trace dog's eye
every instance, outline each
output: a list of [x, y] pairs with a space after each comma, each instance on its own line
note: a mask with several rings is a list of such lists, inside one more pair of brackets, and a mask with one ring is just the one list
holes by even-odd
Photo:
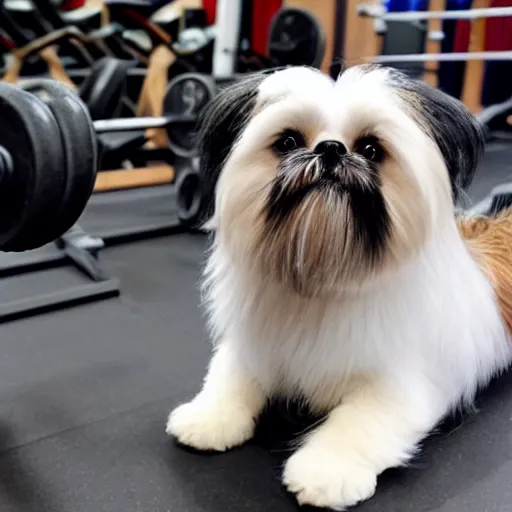
[[362, 155], [369, 160], [373, 160], [372, 161], [376, 158], [377, 154], [377, 150], [375, 146], [371, 144], [367, 144], [363, 149], [362, 151]]
[[305, 142], [303, 136], [298, 132], [290, 130], [290, 131], [283, 132], [273, 145], [274, 150], [279, 154], [284, 155], [289, 153], [294, 150], [305, 146]]
[[382, 147], [376, 139], [370, 137], [359, 140], [357, 146], [356, 151], [368, 160], [376, 163], [381, 162], [384, 158], [384, 151]]

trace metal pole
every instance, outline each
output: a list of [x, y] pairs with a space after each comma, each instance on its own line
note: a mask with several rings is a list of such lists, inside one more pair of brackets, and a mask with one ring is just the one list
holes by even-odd
[[381, 55], [366, 59], [370, 62], [386, 63], [413, 62], [426, 62], [435, 61], [439, 62], [458, 61], [471, 61], [475, 60], [490, 61], [507, 61], [512, 60], [512, 51], [491, 51], [489, 52], [460, 52], [441, 54], [425, 54]]
[[181, 115], [173, 116], [149, 117], [120, 118], [118, 119], [98, 120], [93, 122], [96, 133], [108, 133], [119, 132], [142, 131], [152, 128], [164, 128], [170, 125], [180, 125], [188, 126], [197, 124], [197, 116]]
[[472, 20], [482, 18], [488, 18], [512, 16], [512, 7], [480, 8], [465, 10], [435, 11], [418, 11], [396, 12], [387, 12], [384, 6], [368, 4], [358, 4], [357, 9], [358, 15], [382, 19], [385, 21], [413, 21], [439, 19]]

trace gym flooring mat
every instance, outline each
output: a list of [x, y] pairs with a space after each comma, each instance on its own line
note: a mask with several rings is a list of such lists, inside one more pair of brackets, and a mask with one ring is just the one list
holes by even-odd
[[[198, 284], [207, 240], [204, 235], [173, 235], [105, 249], [100, 256], [110, 274], [121, 279], [121, 297], [0, 325], [0, 512], [290, 512], [298, 510], [293, 498], [280, 485], [282, 463], [290, 452], [288, 442], [307, 424], [299, 411], [280, 407], [264, 417], [255, 439], [243, 447], [220, 455], [200, 454], [177, 446], [164, 432], [168, 411], [198, 391], [209, 356], [210, 348], [199, 304]], [[495, 380], [478, 398], [477, 409], [448, 422], [424, 443], [423, 449], [410, 468], [389, 471], [382, 475], [375, 498], [353, 510], [360, 512], [509, 512], [512, 496], [512, 373]], [[94, 197], [81, 224], [96, 233], [133, 222], [153, 222], [172, 213], [172, 195], [163, 190]], [[0, 280], [1, 301], [58, 286], [73, 286], [80, 277], [72, 268], [65, 267]], [[512, 173], [512, 153], [499, 150], [488, 152], [472, 193], [475, 201]]]

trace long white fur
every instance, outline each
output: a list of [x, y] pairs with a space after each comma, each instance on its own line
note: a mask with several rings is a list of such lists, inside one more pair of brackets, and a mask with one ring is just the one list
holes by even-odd
[[[405, 463], [415, 452], [418, 443], [454, 406], [472, 399], [477, 388], [511, 363], [512, 345], [501, 318], [492, 287], [468, 251], [456, 227], [446, 171], [438, 150], [429, 144], [385, 88], [379, 73], [362, 77], [347, 72], [336, 86], [309, 70], [269, 77], [259, 89], [262, 100], [283, 97], [295, 110], [286, 109], [289, 116], [300, 115], [300, 103], [311, 104], [314, 91], [323, 99], [316, 104], [317, 123], [324, 124], [327, 136], [349, 139], [355, 122], [381, 118], [397, 159], [402, 159], [429, 205], [428, 234], [422, 248], [401, 264], [357, 286], [347, 286], [335, 297], [302, 298], [258, 273], [243, 256], [243, 242], [233, 245], [225, 241], [222, 231], [223, 200], [236, 189], [229, 187], [234, 165], [240, 173], [250, 169], [268, 131], [264, 109], [259, 113], [264, 119], [249, 126], [229, 158], [219, 182], [215, 220], [218, 230], [206, 269], [205, 296], [215, 350], [202, 390], [190, 403], [180, 406], [170, 415], [167, 430], [181, 442], [202, 449], [223, 450], [242, 443], [252, 436], [255, 422], [267, 399], [275, 394], [304, 397], [314, 411], [327, 413], [327, 421], [310, 433], [284, 466], [283, 482], [301, 503], [341, 510], [373, 495], [378, 475], [386, 469]], [[393, 126], [388, 120], [390, 116], [401, 117]], [[295, 95], [285, 97], [291, 88]]]

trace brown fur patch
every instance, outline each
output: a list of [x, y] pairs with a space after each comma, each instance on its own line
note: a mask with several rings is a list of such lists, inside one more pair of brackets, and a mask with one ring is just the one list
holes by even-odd
[[461, 217], [458, 221], [459, 229], [475, 257], [491, 280], [507, 328], [512, 334], [512, 207], [493, 217]]

